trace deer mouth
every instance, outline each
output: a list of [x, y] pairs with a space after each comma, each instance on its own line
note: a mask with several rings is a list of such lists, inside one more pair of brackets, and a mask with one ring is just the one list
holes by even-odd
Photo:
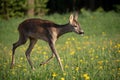
[[84, 34], [84, 32], [79, 32], [79, 34]]
[[83, 34], [82, 35], [85, 33], [83, 32], [85, 31], [81, 30], [80, 29], [79, 34]]

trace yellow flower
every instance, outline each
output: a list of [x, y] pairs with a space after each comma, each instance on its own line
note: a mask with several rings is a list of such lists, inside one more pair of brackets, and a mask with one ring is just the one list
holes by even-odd
[[81, 47], [77, 47], [78, 50], [81, 50]]
[[111, 39], [110, 41], [110, 45], [114, 44], [113, 43]]
[[98, 57], [99, 56], [95, 56], [97, 60]]
[[106, 36], [106, 33], [104, 32], [101, 33], [103, 34], [101, 35]]
[[65, 80], [66, 79], [62, 77], [61, 80]]
[[12, 74], [15, 75], [15, 71], [12, 71]]
[[99, 69], [103, 69], [103, 66], [100, 66]]
[[89, 80], [91, 78], [88, 76], [84, 79]]
[[74, 49], [73, 51], [70, 52], [70, 55], [74, 55], [75, 53]]
[[65, 42], [66, 46], [67, 45], [71, 43], [68, 41]]
[[47, 59], [48, 59], [48, 55], [43, 56]]
[[83, 73], [83, 77], [86, 79], [84, 80], [90, 80], [90, 78], [88, 74], [86, 73], [84, 75]]
[[63, 75], [66, 76], [66, 73], [64, 71]]
[[82, 37], [85, 39], [86, 39], [90, 38], [87, 36]]
[[118, 50], [118, 53], [120, 53], [120, 50]]
[[23, 69], [24, 72], [28, 72], [27, 71], [26, 67], [25, 69]]
[[70, 38], [66, 39], [69, 41], [70, 41]]
[[119, 62], [120, 62], [120, 60], [118, 59], [114, 61]]
[[83, 61], [81, 58], [80, 62], [82, 63]]
[[72, 38], [73, 42], [75, 39], [73, 36]]
[[118, 48], [120, 48], [120, 44], [117, 44]]
[[77, 68], [74, 70], [78, 71], [79, 69], [79, 67], [75, 67]]
[[19, 58], [22, 60], [23, 60], [23, 57]]
[[21, 67], [23, 67], [19, 64], [16, 66]]
[[76, 78], [77, 77], [73, 76], [73, 80], [76, 80]]
[[120, 71], [120, 68], [117, 69]]
[[44, 51], [43, 53], [44, 55], [48, 53]]
[[105, 47], [102, 47], [103, 52], [105, 49]]
[[68, 68], [70, 66], [66, 65], [65, 64], [65, 68]]
[[82, 77], [87, 77], [89, 75], [86, 73], [82, 75], [84, 76]]
[[98, 61], [98, 64], [101, 65], [103, 64], [103, 61]]
[[58, 75], [55, 73], [53, 73], [52, 76], [55, 77]]
[[94, 60], [93, 56], [91, 59], [92, 60]]

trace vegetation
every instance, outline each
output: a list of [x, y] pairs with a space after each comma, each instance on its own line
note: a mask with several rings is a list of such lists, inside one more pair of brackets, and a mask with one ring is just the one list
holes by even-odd
[[11, 18], [12, 17], [22, 17], [26, 15], [31, 16], [35, 15], [33, 14], [38, 15], [43, 15], [49, 10], [45, 7], [48, 6], [45, 4], [49, 1], [47, 0], [1, 0], [0, 5], [0, 9], [1, 7], [0, 12], [0, 18], [7, 19]]
[[[0, 80], [119, 80], [120, 78], [120, 25], [119, 27], [120, 21], [120, 14], [118, 14], [114, 12], [107, 12], [109, 13], [101, 12], [90, 12], [83, 10], [82, 9], [82, 14], [79, 14], [79, 21], [85, 33], [83, 37], [74, 33], [70, 33], [63, 35], [65, 36], [60, 37], [56, 44], [56, 47], [60, 56], [62, 60], [63, 65], [65, 69], [65, 72], [62, 72], [56, 59], [57, 58], [55, 58], [46, 65], [42, 66], [39, 66], [40, 62], [41, 62], [47, 59], [51, 56], [51, 52], [49, 48], [47, 43], [41, 40], [39, 40], [37, 44], [34, 48], [31, 54], [31, 58], [33, 62], [36, 69], [33, 72], [30, 67], [26, 59], [25, 54], [24, 54], [28, 46], [29, 41], [24, 45], [16, 49], [16, 55], [15, 53], [16, 62], [14, 68], [15, 69], [10, 69], [11, 58], [12, 50], [11, 52], [12, 44], [18, 40], [18, 33], [17, 28], [19, 24], [20, 23], [27, 18], [11, 18], [11, 19], [7, 21], [3, 20], [0, 20]], [[43, 16], [42, 19], [47, 19], [59, 24], [64, 24], [68, 22], [69, 16], [71, 14], [65, 14], [61, 15], [57, 14], [52, 14], [54, 15], [47, 16]]]
[[39, 16], [37, 15], [42, 16], [47, 13], [48, 14], [56, 13], [60, 13], [63, 14], [67, 12], [78, 11], [83, 8], [87, 9], [88, 10], [94, 11], [98, 9], [99, 7], [103, 9], [104, 11], [108, 11], [113, 10], [117, 12], [120, 12], [120, 1], [118, 0], [98, 0], [100, 1], [92, 0], [87, 1], [85, 0], [0, 0], [0, 18], [7, 19], [8, 19], [12, 17], [16, 17], [31, 16], [35, 16], [33, 15], [37, 16]]

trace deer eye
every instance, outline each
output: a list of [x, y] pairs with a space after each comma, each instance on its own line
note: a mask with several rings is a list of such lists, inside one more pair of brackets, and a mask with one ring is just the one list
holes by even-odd
[[78, 27], [76, 25], [73, 27]]

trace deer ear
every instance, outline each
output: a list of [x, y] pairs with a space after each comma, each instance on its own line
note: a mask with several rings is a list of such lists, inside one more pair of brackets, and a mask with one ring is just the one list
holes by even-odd
[[74, 18], [77, 22], [78, 18], [78, 14], [77, 11], [74, 15]]
[[72, 25], [72, 23], [74, 18], [73, 14], [71, 14], [69, 20]]

